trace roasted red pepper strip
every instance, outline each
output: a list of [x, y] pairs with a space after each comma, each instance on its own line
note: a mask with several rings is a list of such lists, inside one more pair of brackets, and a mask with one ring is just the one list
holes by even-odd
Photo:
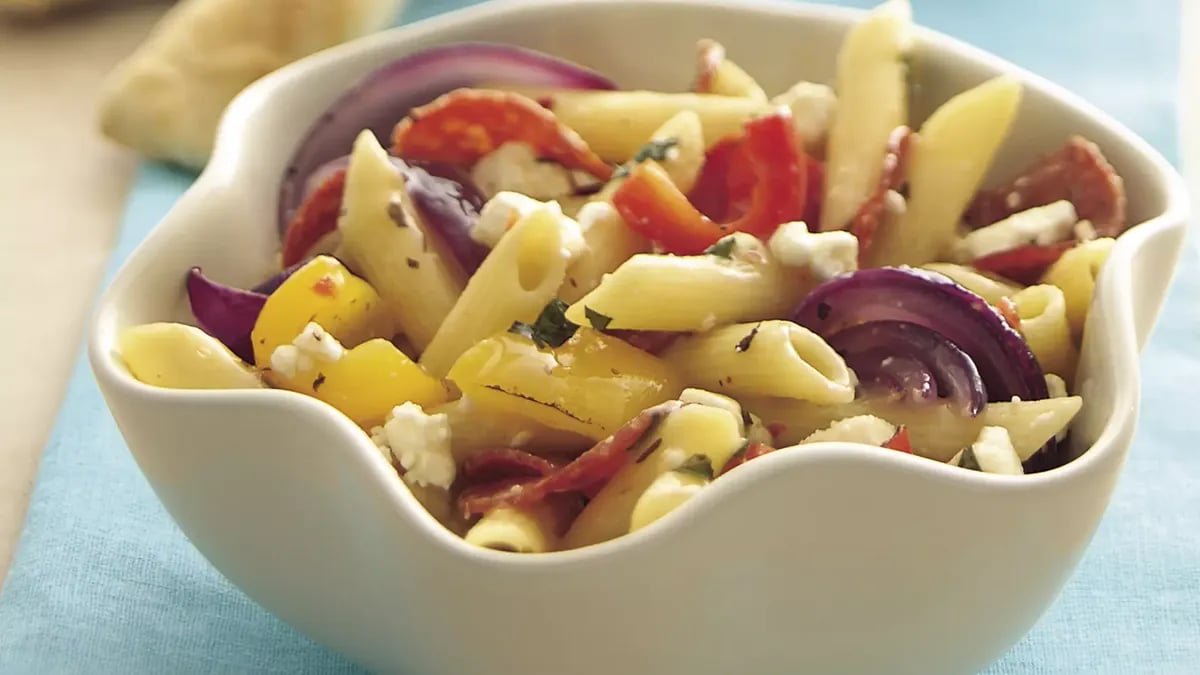
[[339, 214], [342, 204], [346, 172], [344, 168], [332, 174], [307, 196], [294, 215], [285, 232], [282, 250], [282, 266], [286, 268], [301, 261], [312, 248], [323, 237], [336, 230]]
[[1020, 330], [1020, 318], [1015, 305], [1009, 297], [1002, 297], [996, 305], [996, 308], [1008, 324], [1015, 330]]
[[698, 255], [728, 233], [737, 231], [749, 233], [765, 239], [781, 224], [804, 218], [807, 162], [794, 132], [790, 112], [781, 111], [751, 120], [745, 124], [744, 150], [753, 169], [755, 179], [750, 207], [745, 214], [733, 221], [719, 224], [697, 210], [673, 184], [661, 167], [650, 161], [640, 163], [613, 196], [613, 204], [631, 228], [658, 243], [668, 252], [684, 255]]
[[993, 273], [1026, 285], [1036, 284], [1048, 268], [1077, 243], [1073, 240], [1046, 245], [1029, 244], [976, 259], [971, 263], [976, 269]]
[[886, 198], [888, 190], [898, 190], [904, 181], [904, 167], [910, 145], [912, 132], [907, 126], [900, 126], [894, 130], [890, 136], [879, 180], [873, 193], [866, 199], [850, 222], [849, 230], [858, 240], [859, 259], [860, 267], [865, 263], [867, 252], [878, 229], [886, 217]]
[[463, 490], [458, 499], [459, 507], [466, 516], [479, 515], [499, 506], [528, 506], [539, 503], [557, 493], [580, 493], [591, 496], [631, 461], [630, 452], [668, 414], [682, 405], [679, 401], [667, 401], [644, 411], [612, 435], [567, 464], [542, 477], [531, 480], [525, 477], [503, 479]]
[[575, 131], [559, 122], [554, 114], [533, 100], [515, 93], [486, 90], [460, 89], [444, 95], [424, 106], [414, 109], [394, 128], [392, 153], [406, 159], [437, 161], [463, 166], [471, 164], [507, 142], [523, 142], [532, 146], [539, 155], [556, 161], [569, 168], [583, 170], [602, 180], [609, 180], [614, 169], [602, 160]]
[[719, 473], [718, 476], [724, 475], [733, 469], [751, 460], [775, 451], [777, 448], [758, 442], [748, 444], [732, 456]]
[[976, 228], [989, 225], [1020, 211], [1062, 200], [1068, 200], [1073, 204], [1080, 220], [1089, 220], [1100, 237], [1116, 237], [1127, 227], [1126, 198], [1123, 181], [1095, 144], [1079, 136], [1072, 136], [1062, 148], [1040, 158], [1027, 167], [1010, 185], [980, 191], [964, 216], [967, 223]]
[[892, 438], [885, 442], [882, 446], [883, 448], [895, 450], [909, 454], [912, 454], [912, 450], [907, 427], [900, 426]]

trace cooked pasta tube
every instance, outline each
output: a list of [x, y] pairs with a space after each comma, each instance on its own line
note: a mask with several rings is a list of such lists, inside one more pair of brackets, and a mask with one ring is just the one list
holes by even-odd
[[1051, 266], [1042, 279], [1042, 283], [1052, 284], [1062, 290], [1066, 309], [1066, 313], [1073, 337], [1077, 340], [1082, 335], [1095, 286], [1096, 279], [1115, 243], [1115, 238], [1101, 238], [1080, 244], [1067, 251]]
[[696, 91], [700, 93], [708, 93], [725, 96], [741, 97], [757, 101], [765, 102], [768, 97], [752, 76], [727, 57], [723, 45], [711, 39], [706, 38], [699, 41], [697, 45], [697, 62], [698, 69]]
[[789, 321], [772, 320], [755, 323], [735, 324], [678, 339], [662, 356], [684, 379], [689, 386], [704, 387], [734, 396], [770, 396], [790, 398], [825, 404], [847, 403], [854, 398], [855, 387], [851, 373], [840, 356], [818, 335]]
[[742, 398], [743, 408], [761, 417], [776, 439], [777, 447], [799, 443], [815, 431], [830, 426], [834, 421], [860, 415], [873, 415], [896, 425], [906, 425], [914, 453], [944, 462], [973, 441], [984, 426], [998, 426], [1007, 429], [1016, 452], [1024, 462], [1050, 439], [1068, 426], [1083, 404], [1079, 396], [1070, 396], [1031, 401], [1001, 402], [988, 403], [976, 418], [967, 418], [942, 405], [909, 405], [859, 399], [847, 404], [833, 405], [818, 405], [793, 399], [773, 398]]
[[688, 256], [649, 254], [635, 255], [602, 280], [598, 287], [571, 305], [566, 318], [578, 324], [596, 326], [591, 319], [599, 317], [605, 328], [674, 331], [702, 331], [730, 323], [761, 320], [785, 315], [794, 305], [803, 288], [770, 256], [762, 242], [749, 234], [737, 233], [721, 241], [733, 240], [733, 250], [728, 258], [711, 254]]
[[1056, 285], [1040, 284], [1023, 289], [1010, 298], [1020, 319], [1019, 330], [1045, 372], [1056, 374], [1069, 383], [1073, 381], [1078, 355], [1070, 333], [1070, 328], [1066, 313], [1064, 293]]
[[337, 256], [350, 267], [361, 272], [388, 305], [400, 329], [417, 349], [425, 349], [455, 304], [465, 283], [429, 243], [432, 233], [424, 232], [401, 175], [395, 170], [387, 153], [368, 129], [362, 132], [355, 142], [347, 171], [343, 202], [344, 212], [338, 224], [342, 237]]
[[772, 111], [772, 105], [764, 101], [711, 94], [675, 93], [633, 90], [620, 91], [555, 90], [515, 88], [519, 92], [545, 102], [561, 122], [575, 130], [602, 159], [613, 162], [624, 162], [633, 158], [656, 129], [682, 111], [694, 111], [700, 119], [706, 144], [710, 147], [724, 137], [740, 132], [744, 123], [752, 117]]
[[465, 352], [455, 363], [448, 376], [462, 392], [480, 406], [531, 420], [551, 428], [586, 436], [596, 441], [606, 438], [643, 410], [674, 397], [683, 389], [674, 371], [661, 360], [620, 340], [586, 328], [580, 328], [568, 341], [556, 348], [540, 348], [527, 337], [505, 333], [481, 341]]
[[706, 462], [694, 462], [700, 468], [696, 470], [684, 468], [668, 471], [657, 476], [636, 501], [631, 513], [629, 532], [632, 532], [643, 528], [678, 508], [695, 495], [712, 481], [712, 467]]
[[451, 431], [451, 449], [456, 462], [460, 464], [477, 453], [500, 447], [511, 447], [543, 455], [575, 455], [588, 449], [595, 443], [593, 439], [574, 433], [552, 428], [524, 416], [513, 415], [507, 411], [477, 404], [467, 395], [456, 400], [431, 409], [430, 414], [446, 414]]
[[968, 266], [950, 263], [929, 263], [921, 266], [925, 269], [942, 274], [961, 286], [978, 295], [991, 305], [997, 305], [1002, 299], [1012, 296], [1020, 290], [1020, 286], [1005, 280], [980, 271]]
[[464, 537], [466, 542], [483, 548], [518, 553], [543, 553], [557, 549], [558, 538], [554, 532], [554, 518], [547, 508], [539, 506], [529, 508], [499, 507], [484, 514], [477, 523], [468, 530]]
[[727, 410], [703, 405], [692, 404], [683, 406], [666, 417], [655, 432], [647, 435], [635, 451], [637, 459], [617, 473], [592, 499], [573, 523], [564, 537], [564, 548], [574, 548], [602, 542], [627, 533], [631, 528], [633, 511], [638, 500], [659, 475], [685, 466], [690, 461], [692, 466], [703, 463], [702, 457], [707, 460], [709, 467], [722, 467], [744, 442], [740, 432], [741, 421]]
[[[583, 251], [569, 266], [566, 278], [557, 296], [567, 302], [574, 302], [597, 286], [605, 274], [610, 273], [635, 254], [651, 250], [649, 241], [627, 225], [611, 203], [612, 196], [624, 181], [624, 176], [616, 176], [576, 213], [586, 246]], [[700, 117], [692, 110], [683, 110], [671, 117], [649, 136], [641, 152], [656, 159], [680, 191], [686, 193], [692, 189], [705, 159], [705, 146]]]
[[546, 204], [520, 220], [499, 242], [472, 277], [456, 303], [420, 357], [420, 364], [434, 377], [444, 377], [458, 357], [479, 340], [506, 329], [516, 321], [529, 322], [534, 320], [554, 296], [564, 278], [569, 252], [564, 246], [564, 217], [556, 204]]

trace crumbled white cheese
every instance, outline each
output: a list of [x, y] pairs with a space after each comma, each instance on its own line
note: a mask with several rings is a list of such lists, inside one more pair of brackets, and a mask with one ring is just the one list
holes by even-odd
[[792, 112], [794, 126], [807, 148], [811, 149], [818, 146], [824, 141], [836, 112], [837, 102], [836, 95], [832, 88], [826, 85], [809, 82], [800, 82], [785, 92], [772, 99], [771, 104], [787, 106]]
[[884, 201], [885, 220], [888, 222], [893, 222], [904, 216], [907, 210], [907, 204], [904, 196], [895, 190], [888, 189], [885, 194]]
[[881, 446], [893, 437], [897, 430], [895, 426], [883, 419], [870, 415], [860, 415], [833, 422], [828, 428], [819, 430], [811, 434], [800, 443], [804, 444], [820, 442], [848, 442], [859, 443], [876, 446]]
[[995, 223], [971, 232], [957, 242], [954, 248], [955, 258], [960, 262], [966, 262], [992, 254], [1031, 244], [1047, 245], [1069, 239], [1078, 220], [1074, 207], [1069, 201], [1061, 200], [1050, 204], [1021, 211]]
[[683, 449], [672, 447], [662, 450], [662, 465], [664, 471], [672, 471], [682, 466], [689, 456]]
[[857, 270], [858, 242], [854, 235], [846, 231], [810, 232], [804, 221], [794, 221], [780, 226], [768, 241], [769, 251], [784, 266], [808, 269], [817, 281], [826, 281], [839, 275]]
[[456, 465], [451, 453], [449, 420], [446, 414], [440, 413], [432, 415], [426, 414], [420, 406], [410, 401], [393, 408], [382, 426], [372, 428], [370, 433], [373, 440], [387, 459], [394, 458], [405, 471], [404, 478], [407, 483], [423, 486], [435, 486], [445, 489], [449, 488], [456, 476]]
[[330, 363], [341, 359], [346, 351], [339, 341], [314, 322], [309, 322], [291, 344], [277, 346], [270, 356], [270, 366], [272, 370], [288, 378], [296, 377], [297, 373], [313, 370], [319, 363]]
[[488, 198], [504, 191], [517, 192], [535, 199], [546, 200], [558, 198], [571, 193], [574, 187], [570, 171], [558, 163], [541, 161], [530, 145], [518, 142], [508, 142], [481, 158], [474, 166], [471, 172], [472, 181]]
[[[1023, 471], [1021, 460], [1013, 447], [1008, 431], [1004, 427], [989, 426], [982, 429], [977, 439], [969, 448], [980, 470], [987, 473], [1022, 475]], [[962, 466], [962, 459], [967, 450], [965, 449], [955, 455], [949, 463], [955, 466]]]
[[497, 194], [485, 203], [475, 224], [468, 233], [472, 239], [491, 248], [495, 248], [503, 236], [519, 221], [540, 209], [549, 209], [559, 226], [562, 238], [562, 253], [565, 259], [572, 261], [581, 256], [587, 249], [587, 244], [583, 236], [583, 230], [578, 222], [563, 213], [560, 205], [556, 202], [542, 202], [519, 193], [505, 191]]
[[743, 427], [743, 436], [746, 441], [753, 443], [761, 443], [767, 445], [774, 445], [775, 439], [760, 417], [752, 413], [747, 413], [751, 422]]
[[520, 193], [508, 191], [503, 191], [494, 195], [484, 204], [476, 221], [469, 232], [470, 238], [493, 249], [511, 226], [543, 205], [543, 203]]

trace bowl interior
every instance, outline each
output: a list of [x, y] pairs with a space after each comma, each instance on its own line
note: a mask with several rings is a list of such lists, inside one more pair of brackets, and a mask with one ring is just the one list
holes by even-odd
[[[114, 283], [102, 309], [96, 338], [103, 353], [111, 352], [112, 336], [119, 327], [149, 321], [190, 319], [183, 287], [184, 271], [196, 264], [222, 282], [247, 286], [262, 280], [276, 264], [279, 242], [274, 221], [278, 183], [297, 143], [329, 103], [366, 72], [399, 56], [440, 43], [471, 40], [509, 43], [546, 51], [600, 70], [624, 87], [684, 91], [692, 80], [694, 42], [701, 37], [713, 37], [773, 95], [802, 79], [832, 84], [837, 51], [848, 26], [862, 14], [856, 11], [794, 3], [744, 3], [613, 0], [586, 0], [570, 3], [541, 1], [488, 4], [341, 46], [281, 70], [247, 90], [228, 111], [220, 134], [217, 153], [203, 177], [132, 258]], [[1072, 133], [1097, 141], [1126, 182], [1131, 222], [1142, 223], [1166, 212], [1173, 197], [1165, 163], [1148, 146], [1102, 114], [1050, 84], [982, 52], [927, 30], [918, 30], [912, 58], [911, 122], [916, 125], [948, 97], [1001, 72], [1018, 73], [1027, 84], [1016, 124], [994, 165], [988, 183], [1004, 180], [1040, 154], [1057, 148]], [[1119, 373], [1131, 364], [1132, 350], [1095, 335], [1084, 348], [1083, 374], [1094, 381], [1076, 430], [1076, 447], [1090, 447], [1128, 401], [1118, 390], [1131, 384], [1136, 397], [1137, 376]]]

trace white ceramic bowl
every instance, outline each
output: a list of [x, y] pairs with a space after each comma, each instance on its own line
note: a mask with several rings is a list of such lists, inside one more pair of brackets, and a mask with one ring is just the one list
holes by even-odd
[[859, 12], [792, 3], [646, 0], [535, 0], [484, 5], [357, 41], [291, 65], [253, 85], [228, 109], [211, 166], [125, 264], [102, 301], [90, 340], [90, 358], [104, 396], [138, 463], [166, 507], [199, 551], [252, 598], [312, 637], [376, 671], [462, 675], [509, 672], [527, 675], [769, 673], [968, 673], [982, 668], [1008, 650], [1034, 623], [1069, 577], [1104, 512], [1133, 437], [1138, 407], [1138, 355], [1164, 299], [1184, 237], [1185, 194], [1176, 172], [1147, 144], [1092, 106], [1027, 72], [934, 32], [920, 30], [914, 61], [914, 121], [951, 95], [998, 73], [1014, 73], [1027, 84], [1018, 122], [996, 165], [1001, 176], [1078, 132], [1098, 142], [1126, 181], [1133, 228], [1121, 238], [1100, 278], [1082, 357], [1083, 408], [1074, 431], [1078, 460], [1044, 474], [1016, 477], [969, 472], [913, 457], [842, 443], [765, 457], [713, 484], [684, 508], [636, 534], [583, 550], [525, 557], [472, 548], [437, 524], [412, 497], [362, 432], [324, 403], [285, 391], [182, 391], [151, 388], [134, 380], [114, 356], [114, 334], [123, 326], [157, 320], [187, 320], [183, 273], [195, 263], [226, 282], [252, 284], [268, 272], [279, 244], [274, 224], [276, 188], [292, 148], [322, 109], [357, 77], [398, 55], [452, 40], [499, 40], [547, 51], [599, 69], [627, 87], [679, 87], [690, 80], [694, 39], [715, 36], [770, 90], [781, 90], [801, 77], [830, 82], [838, 45]]

